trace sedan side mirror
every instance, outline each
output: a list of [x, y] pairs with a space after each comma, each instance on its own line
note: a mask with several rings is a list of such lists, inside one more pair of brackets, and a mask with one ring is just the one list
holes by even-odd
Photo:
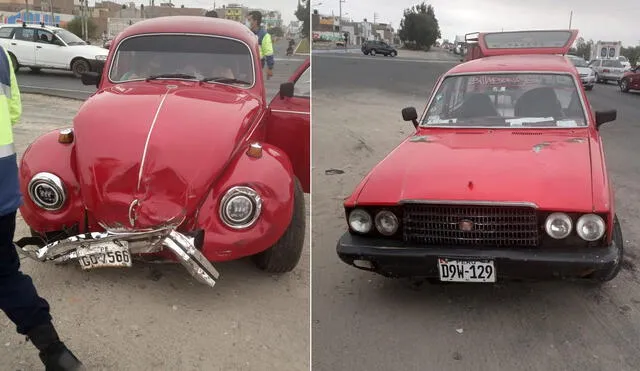
[[84, 85], [95, 85], [97, 88], [101, 79], [101, 74], [97, 72], [84, 72], [81, 77], [81, 80]]
[[284, 100], [284, 97], [293, 97], [294, 95], [294, 83], [292, 82], [285, 82], [280, 85], [280, 98]]
[[418, 117], [416, 109], [413, 107], [407, 107], [402, 109], [402, 116], [404, 121], [412, 121], [413, 124], [416, 129], [418, 126], [418, 120], [417, 122]]
[[615, 121], [617, 117], [617, 110], [606, 110], [604, 111], [597, 111], [595, 112], [596, 120], [596, 128], [598, 128], [603, 124], [609, 122]]

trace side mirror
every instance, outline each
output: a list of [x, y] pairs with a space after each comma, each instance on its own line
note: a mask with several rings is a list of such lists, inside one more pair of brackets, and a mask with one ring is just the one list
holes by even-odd
[[285, 82], [280, 85], [280, 98], [283, 99], [286, 97], [293, 97], [294, 95], [294, 83], [292, 82]]
[[595, 112], [596, 120], [596, 127], [598, 128], [603, 124], [609, 122], [615, 121], [617, 117], [617, 110], [606, 110], [604, 111], [597, 111]]
[[101, 74], [97, 72], [86, 72], [82, 74], [81, 79], [82, 83], [85, 85], [95, 85], [97, 88], [101, 79]]
[[418, 123], [417, 118], [418, 120], [418, 115], [416, 109], [413, 107], [407, 107], [402, 109], [402, 116], [404, 121], [412, 121], [413, 124], [416, 129], [418, 127]]

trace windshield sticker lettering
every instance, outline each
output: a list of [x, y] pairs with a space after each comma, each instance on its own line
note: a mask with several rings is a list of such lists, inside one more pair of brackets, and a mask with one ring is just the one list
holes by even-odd
[[435, 125], [440, 124], [456, 124], [457, 120], [456, 118], [446, 119], [441, 119], [439, 115], [438, 117], [437, 115], [435, 116], [429, 116], [426, 123], [429, 124]]
[[503, 87], [508, 86], [535, 85], [540, 83], [540, 78], [535, 76], [495, 76], [484, 75], [480, 76], [472, 76], [470, 79], [470, 85], [496, 86]]

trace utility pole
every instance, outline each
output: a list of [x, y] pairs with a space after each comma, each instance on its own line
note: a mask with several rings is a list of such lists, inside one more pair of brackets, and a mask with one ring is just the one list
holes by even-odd
[[378, 14], [374, 12], [374, 16], [373, 19], [374, 17], [373, 24], [375, 25], [377, 21], [378, 17]]
[[55, 26], [56, 22], [55, 21], [54, 11], [53, 4], [53, 0], [49, 0], [49, 4], [51, 13], [51, 18], [52, 26]]
[[24, 19], [21, 21], [24, 23], [26, 23], [27, 17], [28, 19], [29, 11], [29, 5], [28, 0], [25, 0], [26, 9], [25, 12]]
[[572, 21], [573, 10], [572, 12], [571, 10], [569, 24], [569, 29], [571, 29]]
[[342, 16], [342, 3], [346, 1], [347, 0], [338, 0], [339, 2], [339, 23], [338, 27], [339, 27], [338, 33], [339, 32], [341, 36], [342, 34], [341, 30]]

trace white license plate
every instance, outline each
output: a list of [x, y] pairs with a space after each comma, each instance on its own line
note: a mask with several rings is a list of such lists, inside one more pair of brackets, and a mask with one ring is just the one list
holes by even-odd
[[78, 249], [78, 260], [82, 269], [86, 270], [105, 267], [132, 267], [132, 260], [127, 241], [117, 243], [113, 242], [98, 242], [93, 244], [86, 248]]
[[496, 273], [493, 260], [460, 260], [440, 258], [438, 260], [440, 279], [441, 281], [454, 282], [496, 282]]

